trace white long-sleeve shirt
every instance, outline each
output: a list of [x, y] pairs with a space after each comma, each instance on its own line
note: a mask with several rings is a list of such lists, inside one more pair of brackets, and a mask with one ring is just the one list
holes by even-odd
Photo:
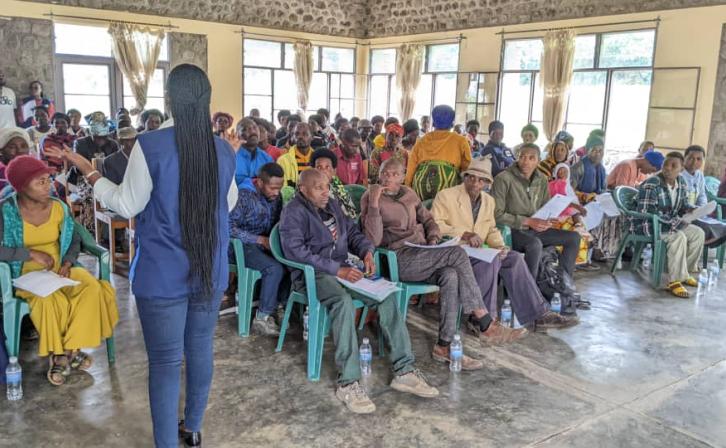
[[[153, 184], [142, 147], [137, 140], [129, 158], [128, 165], [122, 183], [117, 185], [108, 179], [102, 178], [97, 181], [94, 186], [94, 196], [105, 206], [125, 218], [132, 218], [144, 210], [149, 201], [153, 188]], [[234, 178], [233, 178], [227, 194], [228, 210], [232, 210], [237, 203], [238, 191]]]

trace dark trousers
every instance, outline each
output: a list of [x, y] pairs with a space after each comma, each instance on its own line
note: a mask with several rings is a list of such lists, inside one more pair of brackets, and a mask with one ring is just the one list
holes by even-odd
[[497, 294], [499, 277], [507, 291], [513, 309], [520, 323], [525, 324], [532, 322], [546, 313], [548, 309], [544, 299], [535, 281], [529, 271], [522, 254], [515, 251], [509, 251], [507, 255], [503, 260], [497, 257], [490, 263], [476, 259], [470, 258], [473, 271], [482, 294], [483, 300], [486, 308], [493, 317], [498, 315], [498, 299]]
[[522, 230], [512, 229], [512, 243], [513, 249], [524, 254], [525, 261], [534, 279], [538, 278], [537, 277], [543, 247], [554, 246], [563, 246], [563, 250], [559, 255], [559, 261], [564, 270], [571, 276], [573, 275], [581, 238], [578, 232], [555, 229], [549, 229], [543, 232], [536, 232], [532, 230]]
[[149, 366], [148, 388], [155, 444], [156, 447], [178, 447], [178, 406], [180, 390], [182, 359], [186, 366], [186, 385], [184, 419], [186, 428], [190, 431], [200, 431], [206, 406], [213, 373], [213, 339], [222, 293], [208, 299], [198, 298], [191, 300], [187, 297], [174, 299], [136, 297], [137, 308], [141, 322]]
[[284, 303], [289, 293], [290, 279], [284, 266], [276, 260], [260, 246], [256, 244], [243, 244], [245, 259], [245, 263], [247, 267], [261, 272], [259, 301], [258, 312], [268, 315], [274, 312], [277, 307], [278, 303]]

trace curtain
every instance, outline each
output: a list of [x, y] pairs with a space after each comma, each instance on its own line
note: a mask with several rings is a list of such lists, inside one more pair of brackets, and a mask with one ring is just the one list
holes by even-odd
[[313, 73], [313, 49], [311, 41], [298, 41], [293, 44], [294, 54], [294, 61], [293, 70], [296, 82], [299, 109], [304, 113], [307, 108], [308, 103], [309, 91], [311, 85]]
[[415, 103], [415, 93], [421, 79], [424, 49], [422, 45], [414, 44], [403, 44], [398, 50], [396, 64], [396, 83], [401, 93], [399, 108], [402, 122], [409, 119], [413, 114]]
[[547, 138], [551, 142], [564, 123], [569, 94], [569, 90], [572, 79], [575, 48], [575, 34], [573, 30], [556, 30], [547, 32], [544, 38], [544, 46], [540, 74], [540, 81], [543, 88], [543, 129]]
[[133, 116], [140, 113], [146, 105], [148, 86], [156, 68], [165, 31], [131, 24], [119, 23], [111, 23], [107, 32], [112, 36], [114, 57], [120, 69], [127, 79], [136, 104], [130, 111]]

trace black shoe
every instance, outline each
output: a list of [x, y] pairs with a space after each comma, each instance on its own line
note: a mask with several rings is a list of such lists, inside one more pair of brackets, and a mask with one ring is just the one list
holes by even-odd
[[202, 447], [202, 439], [201, 432], [189, 432], [184, 429], [184, 420], [180, 420], [179, 423], [178, 429], [179, 438], [182, 439], [186, 447]]

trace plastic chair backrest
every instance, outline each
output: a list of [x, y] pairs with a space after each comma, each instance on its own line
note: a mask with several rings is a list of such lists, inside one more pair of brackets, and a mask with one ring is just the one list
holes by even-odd
[[622, 211], [634, 211], [636, 200], [638, 194], [638, 190], [634, 188], [626, 186], [617, 186], [614, 191], [613, 198], [615, 202], [617, 207]]
[[427, 210], [431, 210], [433, 202], [433, 199], [427, 199], [423, 201], [422, 200], [422, 204]]
[[360, 202], [363, 195], [367, 190], [364, 186], [356, 184], [351, 184], [343, 186], [350, 197], [357, 211], [360, 212], [361, 209]]
[[709, 198], [713, 198], [717, 197], [718, 190], [720, 185], [720, 181], [716, 178], [711, 176], [705, 176], [705, 189]]

